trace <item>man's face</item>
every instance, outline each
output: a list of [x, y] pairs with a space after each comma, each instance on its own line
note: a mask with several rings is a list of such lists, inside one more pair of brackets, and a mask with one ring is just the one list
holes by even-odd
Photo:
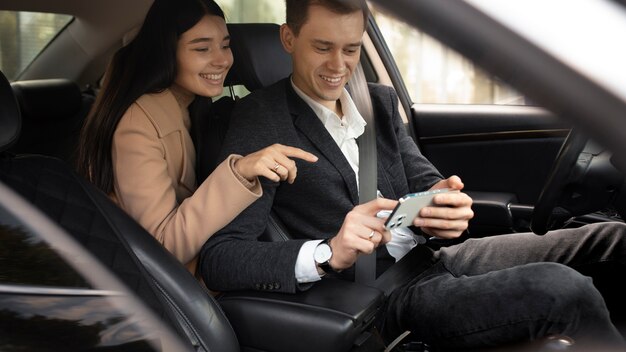
[[315, 5], [309, 7], [308, 18], [297, 36], [285, 24], [281, 29], [281, 38], [285, 48], [293, 57], [293, 80], [295, 85], [311, 98], [334, 111], [338, 100], [345, 85], [359, 61], [361, 47], [364, 30], [364, 24], [362, 12], [358, 11], [350, 14], [344, 15], [334, 13], [321, 6]]

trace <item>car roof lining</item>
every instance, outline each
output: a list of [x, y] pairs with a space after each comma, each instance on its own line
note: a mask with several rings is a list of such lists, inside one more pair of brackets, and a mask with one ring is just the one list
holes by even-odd
[[[10, 0], [0, 0], [0, 10], [19, 11], [46, 12], [72, 15], [75, 19], [53, 40], [53, 44], [33, 61], [26, 72], [18, 79], [33, 79], [65, 77], [74, 80], [82, 86], [94, 83], [101, 75], [111, 54], [122, 45], [122, 39], [132, 33], [140, 26], [152, 0], [136, 0], [129, 2], [125, 0], [91, 0], [87, 2], [80, 0], [67, 0], [60, 2], [50, 2], [46, 0], [22, 0], [18, 3]], [[124, 8], [125, 12], [120, 12], [118, 8]], [[92, 63], [98, 57], [103, 58]]]

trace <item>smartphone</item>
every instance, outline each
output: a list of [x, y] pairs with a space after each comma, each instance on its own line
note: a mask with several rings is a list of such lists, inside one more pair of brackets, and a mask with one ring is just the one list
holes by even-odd
[[445, 188], [443, 189], [439, 189], [428, 191], [408, 194], [399, 199], [399, 202], [387, 219], [385, 223], [385, 229], [390, 230], [396, 228], [411, 226], [414, 218], [418, 215], [420, 210], [424, 207], [432, 204], [432, 199], [435, 195], [450, 192], [459, 192], [456, 190], [452, 190]]

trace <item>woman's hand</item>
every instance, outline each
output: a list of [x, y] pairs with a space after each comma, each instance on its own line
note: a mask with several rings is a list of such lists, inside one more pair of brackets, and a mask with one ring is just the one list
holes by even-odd
[[298, 158], [310, 162], [315, 162], [319, 159], [314, 155], [299, 148], [292, 147], [279, 144], [275, 144], [248, 155], [238, 160], [233, 164], [236, 172], [251, 182], [258, 176], [263, 176], [275, 182], [283, 181], [287, 180], [289, 183], [293, 183], [297, 174], [297, 169], [295, 161], [291, 158]]

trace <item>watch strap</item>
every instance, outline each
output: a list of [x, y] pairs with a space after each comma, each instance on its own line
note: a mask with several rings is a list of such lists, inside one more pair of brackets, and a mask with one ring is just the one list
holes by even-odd
[[[326, 262], [320, 263], [317, 264], [320, 269], [326, 274], [330, 272], [335, 272], [335, 270], [331, 267], [329, 262], [332, 257], [332, 247], [330, 247], [330, 238], [323, 239], [318, 245], [324, 244], [328, 245], [331, 250], [331, 257]], [[324, 276], [321, 274], [320, 272], [320, 276]], [[319, 269], [318, 272], [319, 274]]]

